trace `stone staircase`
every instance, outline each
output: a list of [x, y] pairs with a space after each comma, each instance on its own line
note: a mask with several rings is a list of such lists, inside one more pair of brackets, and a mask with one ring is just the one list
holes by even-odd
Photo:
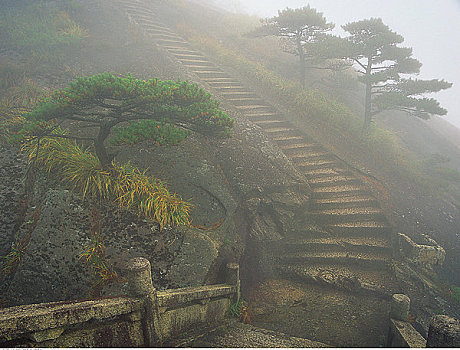
[[372, 196], [360, 177], [354, 174], [346, 164], [319, 143], [300, 131], [267, 102], [212, 62], [202, 53], [192, 47], [176, 33], [156, 18], [155, 3], [148, 3], [141, 0], [122, 0], [121, 4], [131, 20], [143, 28], [146, 34], [153, 38], [159, 46], [165, 49], [199, 78], [254, 123], [260, 127], [306, 177], [312, 189], [312, 203], [309, 219], [322, 229], [307, 229], [302, 232], [292, 232], [281, 241], [273, 242], [273, 251], [276, 258], [275, 267], [279, 274], [299, 281], [328, 283], [337, 287], [343, 285], [345, 280], [360, 288], [384, 291], [391, 285], [387, 267], [391, 260], [391, 227], [385, 217], [376, 199]]

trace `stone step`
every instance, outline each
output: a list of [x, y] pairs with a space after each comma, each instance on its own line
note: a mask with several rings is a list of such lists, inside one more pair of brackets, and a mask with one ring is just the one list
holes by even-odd
[[356, 237], [364, 235], [368, 237], [375, 236], [387, 237], [391, 234], [392, 230], [391, 226], [388, 223], [380, 221], [360, 221], [352, 220], [354, 221], [347, 222], [327, 224], [323, 225], [324, 229], [328, 231], [330, 234], [338, 236]]
[[367, 195], [363, 195], [359, 196], [352, 196], [331, 198], [315, 199], [312, 204], [312, 207], [317, 210], [328, 209], [349, 208], [361, 206], [369, 206], [378, 207], [379, 205], [377, 200], [371, 196]]
[[316, 143], [308, 143], [293, 139], [295, 140], [290, 140], [290, 142], [277, 142], [279, 143], [279, 147], [284, 151], [290, 151], [294, 152], [294, 150], [301, 150], [299, 149], [307, 150], [323, 148], [321, 146]]
[[230, 102], [237, 107], [241, 106], [252, 105], [259, 103], [263, 103], [263, 101], [258, 97], [226, 97], [225, 95], [226, 100]]
[[262, 101], [259, 97], [255, 95], [251, 95], [245, 92], [240, 92], [242, 93], [236, 92], [223, 92], [222, 95], [226, 100], [232, 103], [239, 104], [251, 102], [255, 103], [259, 103]]
[[177, 34], [170, 31], [169, 29], [161, 27], [156, 27], [152, 28], [150, 27], [145, 29], [149, 35], [157, 37], [156, 36], [164, 35], [177, 38]]
[[291, 128], [293, 127], [287, 126], [263, 126], [263, 125], [261, 126], [266, 133], [272, 134], [287, 133], [294, 132], [297, 131]]
[[391, 243], [389, 239], [378, 237], [331, 237], [315, 238], [291, 237], [278, 241], [274, 241], [267, 244], [267, 248], [273, 251], [275, 255], [298, 252], [368, 252], [382, 254], [391, 257]]
[[361, 267], [383, 269], [387, 268], [391, 260], [391, 259], [388, 255], [375, 253], [346, 251], [344, 252], [303, 252], [291, 253], [280, 256], [277, 260], [282, 264], [299, 265], [303, 267], [306, 266], [339, 264], [343, 266]]
[[394, 283], [390, 274], [379, 269], [367, 268], [363, 266], [350, 266], [339, 264], [332, 264], [324, 264], [319, 266], [315, 265], [311, 266], [292, 266], [284, 264], [279, 266], [277, 270], [283, 278], [287, 277], [295, 281], [327, 285], [335, 288], [358, 292], [364, 290], [371, 292], [376, 292], [380, 294], [392, 294]]
[[272, 139], [280, 145], [281, 144], [286, 144], [292, 142], [298, 142], [299, 140], [303, 140], [303, 136], [299, 135], [293, 136], [288, 135], [286, 136], [282, 136], [272, 137]]
[[139, 15], [139, 14], [135, 14], [131, 16], [138, 24], [145, 28], [168, 30], [168, 27], [165, 26], [160, 24], [152, 18], [150, 17], [145, 17]]
[[226, 85], [222, 84], [221, 86], [214, 87], [215, 90], [220, 92], [221, 93], [248, 93], [247, 89], [243, 86], [239, 84], [238, 85], [234, 84], [230, 85]]
[[262, 121], [277, 120], [277, 121], [280, 119], [273, 119], [276, 118], [279, 116], [276, 112], [261, 112], [259, 113], [245, 113], [245, 116], [249, 118], [252, 121], [257, 123], [258, 122]]
[[285, 121], [281, 120], [271, 119], [265, 119], [261, 118], [254, 120], [252, 117], [251, 120], [258, 125], [262, 127], [264, 125], [268, 127], [272, 126], [281, 125]]
[[328, 184], [342, 182], [342, 181], [361, 180], [351, 175], [335, 174], [334, 175], [320, 176], [316, 177], [312, 177], [309, 181], [310, 184]]
[[173, 55], [178, 54], [194, 54], [198, 55], [199, 53], [196, 51], [188, 47], [187, 48], [183, 47], [176, 46], [172, 45], [161, 45], [165, 48], [173, 54]]
[[367, 194], [367, 190], [364, 186], [356, 185], [338, 185], [336, 186], [328, 186], [312, 189], [313, 192], [312, 195], [313, 198], [329, 198], [334, 197], [349, 196]]
[[216, 88], [214, 89], [219, 92], [225, 97], [228, 99], [237, 98], [252, 98], [252, 99], [256, 98], [261, 99], [256, 95], [245, 90], [238, 88], [239, 89], [223, 90]]
[[265, 111], [269, 110], [270, 112], [270, 107], [264, 104], [254, 104], [254, 105], [236, 106], [238, 109], [244, 112], [247, 111], [251, 111], [251, 113], [255, 113], [256, 110], [261, 110]]
[[271, 132], [269, 130], [280, 128], [287, 128], [292, 129], [291, 125], [287, 122], [283, 120], [280, 120], [269, 119], [265, 120], [261, 120], [256, 122], [260, 127], [269, 132]]
[[217, 69], [203, 70], [195, 70], [197, 69], [191, 71], [193, 72], [199, 76], [214, 77], [219, 77], [217, 76], [224, 77], [228, 75], [224, 72]]
[[174, 56], [178, 59], [182, 61], [182, 60], [191, 59], [189, 60], [198, 59], [204, 59], [206, 58], [202, 55], [198, 53], [194, 54], [189, 54], [173, 53]]
[[198, 71], [220, 71], [217, 67], [209, 64], [205, 65], [203, 65], [187, 64], [183, 63], [184, 66], [190, 69], [195, 72]]
[[303, 172], [309, 179], [314, 178], [326, 177], [334, 175], [346, 174], [350, 174], [351, 173], [347, 170], [343, 168], [339, 167], [335, 167], [333, 168], [321, 168], [309, 170], [304, 170]]
[[134, 15], [145, 18], [146, 19], [150, 19], [155, 17], [155, 13], [153, 11], [143, 8], [139, 6], [128, 4], [123, 4], [123, 7], [128, 14], [130, 15]]
[[236, 86], [243, 89], [244, 88], [241, 84], [240, 82], [236, 81], [229, 77], [224, 77], [226, 78], [210, 78], [202, 79], [210, 85], [216, 88], [228, 86], [229, 88], [232, 86]]
[[201, 59], [201, 58], [194, 59], [188, 58], [178, 58], [179, 61], [183, 64], [189, 66], [187, 67], [196, 66], [211, 66], [211, 64], [209, 61]]
[[171, 36], [175, 38], [179, 38], [178, 34], [170, 30], [169, 28], [157, 25], [158, 24], [141, 24], [142, 27], [151, 35], [166, 35]]
[[327, 158], [325, 159], [315, 159], [311, 160], [297, 159], [293, 159], [294, 162], [297, 168], [298, 168], [302, 171], [310, 171], [315, 169], [326, 168], [333, 168], [339, 166], [337, 160], [332, 158], [328, 159]]
[[315, 160], [334, 160], [329, 152], [325, 152], [324, 150], [315, 148], [310, 150], [306, 149], [297, 150], [299, 149], [290, 149], [283, 151], [289, 158], [296, 161], [300, 163], [304, 161], [308, 162]]
[[182, 44], [184, 48], [188, 46], [188, 44], [186, 41], [179, 39], [157, 38], [159, 39], [156, 39], [156, 42], [162, 46], [167, 45], [173, 44], [176, 45], [180, 45]]
[[309, 179], [308, 181], [312, 189], [319, 189], [323, 187], [336, 186], [358, 185], [362, 185], [363, 184], [361, 180], [361, 179], [353, 177], [341, 176], [335, 176], [333, 180], [321, 181], [324, 179], [329, 179], [332, 177], [318, 177], [314, 179]]
[[345, 208], [325, 209], [318, 211], [312, 212], [311, 216], [316, 223], [321, 224], [330, 224], [348, 222], [355, 221], [369, 221], [373, 220], [378, 221], [382, 221], [386, 219], [381, 210], [382, 209], [371, 207], [365, 207], [359, 208], [353, 207], [355, 208]]

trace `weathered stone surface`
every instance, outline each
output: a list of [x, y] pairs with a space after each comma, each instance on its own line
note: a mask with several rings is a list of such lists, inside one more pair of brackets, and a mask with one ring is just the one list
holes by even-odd
[[203, 284], [211, 266], [217, 257], [218, 255], [217, 243], [205, 234], [202, 234], [198, 232], [189, 231], [185, 236], [183, 244], [170, 269], [168, 276], [173, 281], [180, 287], [201, 285]]
[[187, 304], [193, 301], [213, 298], [220, 297], [224, 297], [232, 294], [236, 292], [236, 286], [220, 285], [209, 285], [211, 286], [193, 287], [183, 288], [170, 290], [162, 292], [158, 292], [157, 296], [159, 307], [173, 308], [179, 305], [183, 304]]
[[[15, 225], [18, 218], [18, 206], [22, 195], [24, 194], [25, 188], [23, 181], [23, 177], [25, 173], [26, 163], [25, 159], [18, 154], [16, 149], [0, 147], [0, 257], [4, 257], [9, 253], [12, 244]], [[2, 292], [5, 285], [0, 286], [0, 293]], [[0, 278], [2, 278], [2, 269], [0, 269]]]
[[418, 244], [414, 242], [411, 238], [404, 234], [400, 233], [398, 235], [399, 247], [401, 256], [416, 264], [426, 268], [431, 268], [434, 266], [442, 266], [445, 259], [446, 255], [444, 248], [439, 245], [432, 239], [425, 235], [422, 235], [427, 244]]
[[143, 297], [148, 295], [154, 292], [155, 290], [152, 284], [151, 271], [151, 267], [150, 262], [146, 259], [141, 257], [137, 257], [132, 259], [126, 264], [125, 269], [130, 291], [134, 297]]
[[[82, 329], [65, 333], [60, 337], [53, 341], [44, 342], [39, 344], [42, 347], [52, 347], [69, 348], [73, 347], [88, 348], [102, 347], [107, 348], [134, 347], [145, 347], [144, 341], [142, 323], [141, 321], [131, 322], [121, 321], [86, 329]], [[28, 344], [29, 347], [34, 344]]]
[[177, 336], [186, 331], [207, 323], [212, 324], [223, 321], [227, 315], [230, 307], [230, 299], [226, 298], [222, 298], [215, 300], [211, 300], [204, 304], [199, 303], [177, 308], [171, 309], [164, 312], [160, 313], [159, 322], [162, 334], [164, 339], [169, 339], [173, 336]]
[[128, 314], [140, 310], [143, 306], [143, 301], [131, 298], [112, 298], [114, 299], [93, 300], [80, 302], [76, 303], [64, 302], [49, 303], [19, 306], [2, 309], [0, 316], [0, 325], [2, 340], [6, 340], [10, 337], [33, 332], [38, 332], [70, 325], [86, 322], [90, 320], [107, 320], [119, 315]]
[[88, 240], [87, 235], [89, 225], [87, 213], [78, 197], [67, 190], [50, 190], [45, 193], [41, 202], [40, 216], [31, 237], [25, 256], [12, 280], [6, 295], [7, 300], [9, 305], [14, 305], [56, 301], [82, 298], [87, 295], [91, 284], [91, 274], [79, 256]]
[[41, 343], [47, 340], [52, 340], [58, 338], [64, 332], [64, 328], [62, 327], [58, 327], [60, 328], [53, 328], [42, 331], [36, 332], [30, 334], [29, 337], [32, 341], [39, 343]]
[[445, 348], [449, 347], [456, 348], [460, 347], [460, 320], [444, 315], [438, 315], [431, 318], [426, 347], [438, 347]]
[[191, 339], [179, 345], [182, 347], [206, 347], [211, 348], [215, 347], [238, 348], [322, 348], [330, 346], [323, 343], [301, 338], [290, 336], [284, 333], [263, 329], [250, 325], [228, 321], [222, 326], [196, 339]]
[[407, 321], [408, 320], [410, 305], [410, 301], [409, 297], [403, 294], [394, 294], [392, 297], [390, 313], [390, 318], [397, 320], [403, 321]]
[[390, 325], [390, 337], [388, 347], [407, 348], [405, 347], [413, 348], [424, 348], [426, 344], [426, 340], [419, 334], [409, 322], [392, 319]]

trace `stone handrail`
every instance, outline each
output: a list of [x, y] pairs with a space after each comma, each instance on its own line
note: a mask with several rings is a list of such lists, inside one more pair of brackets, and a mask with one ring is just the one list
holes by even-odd
[[239, 299], [239, 267], [235, 264], [228, 264], [227, 284], [175, 289], [164, 291], [156, 291], [152, 284], [150, 262], [143, 258], [134, 258], [127, 264], [126, 271], [131, 294], [127, 297], [119, 297], [80, 301], [60, 302], [26, 305], [0, 309], [0, 345], [6, 347], [127, 347], [137, 347], [160, 346], [166, 341], [177, 336], [182, 332], [204, 324], [215, 324], [226, 318], [231, 302]]
[[[143, 308], [143, 301], [138, 299], [121, 297], [120, 298], [93, 300], [77, 302], [60, 302], [25, 305], [8, 308], [0, 310], [0, 343], [17, 338], [25, 337], [32, 340], [37, 339], [48, 340], [53, 338], [51, 332], [55, 335], [64, 331], [64, 327], [81, 324], [94, 320], [101, 321], [124, 315], [139, 314]], [[47, 337], [44, 333], [50, 333]]]
[[203, 302], [210, 299], [219, 297], [232, 295], [236, 293], [236, 286], [232, 286], [223, 284], [217, 284], [217, 285], [198, 287], [183, 288], [157, 292], [158, 306], [171, 309], [179, 307], [184, 304], [187, 304], [193, 302]]
[[426, 340], [412, 325], [409, 321], [410, 298], [403, 294], [394, 294], [392, 300], [390, 314], [390, 327], [388, 335], [386, 347], [411, 348], [438, 347], [444, 348], [447, 347], [460, 347], [460, 321], [451, 317], [444, 315], [438, 315], [433, 317], [430, 322], [428, 337]]

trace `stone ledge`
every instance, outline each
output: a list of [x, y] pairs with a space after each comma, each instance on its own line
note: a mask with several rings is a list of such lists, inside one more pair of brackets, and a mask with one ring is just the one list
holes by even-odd
[[133, 298], [117, 297], [117, 298], [93, 300], [78, 302], [60, 302], [25, 305], [2, 309], [0, 315], [0, 328], [2, 332], [0, 341], [22, 334], [56, 328], [86, 322], [90, 320], [102, 320], [112, 318], [120, 315], [129, 314], [142, 309], [144, 304], [142, 300]]
[[390, 319], [390, 328], [392, 336], [390, 347], [398, 347], [421, 348], [425, 348], [426, 344], [426, 340], [421, 336], [409, 322], [405, 321], [401, 321], [393, 319]]
[[193, 287], [176, 289], [165, 291], [161, 291], [157, 293], [158, 306], [164, 308], [173, 308], [182, 304], [186, 304], [191, 302], [220, 297], [224, 297], [236, 293], [237, 289], [236, 286], [232, 286], [223, 284], [216, 285], [197, 287]]

